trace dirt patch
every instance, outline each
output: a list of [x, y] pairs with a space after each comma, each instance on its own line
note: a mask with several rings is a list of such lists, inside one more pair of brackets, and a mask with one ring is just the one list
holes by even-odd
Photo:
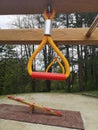
[[72, 111], [60, 110], [58, 111], [62, 112], [62, 116], [60, 117], [51, 115], [44, 113], [41, 112], [37, 110], [38, 111], [34, 110], [36, 111], [32, 114], [30, 114], [29, 109], [27, 106], [14, 105], [6, 104], [0, 104], [0, 118], [3, 119], [7, 119], [19, 121], [33, 123], [42, 124], [46, 125], [57, 126], [71, 128], [84, 130], [83, 124], [80, 112], [76, 111]]

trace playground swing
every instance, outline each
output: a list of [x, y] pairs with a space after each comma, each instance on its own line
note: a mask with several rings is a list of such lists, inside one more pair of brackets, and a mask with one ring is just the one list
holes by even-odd
[[[41, 79], [52, 80], [64, 80], [68, 78], [70, 73], [70, 68], [69, 64], [67, 60], [55, 44], [52, 39], [50, 35], [51, 35], [51, 21], [53, 18], [55, 14], [55, 12], [53, 9], [51, 12], [50, 8], [47, 12], [45, 9], [44, 16], [46, 21], [45, 26], [45, 31], [44, 35], [45, 34], [41, 43], [31, 56], [28, 62], [28, 66], [27, 67], [29, 75], [33, 78]], [[48, 66], [49, 67], [47, 67], [45, 72], [33, 72], [32, 69], [32, 63], [37, 54], [38, 54], [47, 42], [49, 43], [52, 48], [53, 48], [56, 53], [56, 55], [52, 61]], [[18, 102], [22, 103], [29, 106], [30, 108], [30, 112], [31, 110], [32, 114], [35, 108], [37, 109], [53, 115], [58, 116], [62, 116], [62, 113], [60, 111], [54, 110], [50, 108], [40, 106], [34, 103], [30, 103], [26, 101], [21, 99], [22, 98], [16, 98], [12, 96], [8, 96], [9, 99], [14, 100]], [[62, 73], [54, 73], [49, 72], [50, 67], [55, 63], [53, 62], [57, 62], [61, 68], [62, 69]], [[61, 58], [64, 63], [65, 67], [60, 63], [59, 58], [58, 60], [57, 54]], [[65, 74], [65, 69], [66, 67], [66, 72]]]
[[[51, 37], [51, 27], [52, 23], [51, 25], [52, 22], [51, 22], [55, 15], [55, 10], [54, 10], [50, 8], [52, 7], [48, 6], [47, 10], [44, 11], [45, 25], [44, 36], [42, 40], [42, 41], [38, 47], [33, 53], [29, 59], [27, 67], [29, 75], [33, 78], [38, 79], [53, 80], [65, 80], [69, 77], [70, 73], [70, 68], [69, 64], [67, 60], [60, 50], [58, 48], [53, 41]], [[50, 45], [61, 59], [63, 61], [64, 65], [64, 66], [62, 65], [57, 57], [54, 57], [53, 61], [50, 63], [45, 72], [36, 72], [32, 71], [32, 63], [34, 60], [36, 56], [46, 44], [48, 42]], [[50, 67], [55, 63], [53, 62], [57, 62], [61, 68], [62, 69], [62, 73], [57, 73], [49, 72]], [[66, 67], [66, 71], [65, 73], [65, 69]]]

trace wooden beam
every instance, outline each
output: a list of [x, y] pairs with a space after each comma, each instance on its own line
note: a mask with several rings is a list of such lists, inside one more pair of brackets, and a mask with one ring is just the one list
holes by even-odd
[[[92, 37], [87, 38], [85, 35], [88, 29], [89, 28], [67, 28], [65, 29], [53, 29], [52, 32], [52, 36], [53, 40], [57, 43], [55, 44], [77, 44], [77, 45], [79, 44], [92, 45], [90, 44], [94, 45], [98, 45], [98, 28], [96, 28], [96, 29], [91, 36]], [[0, 30], [0, 44], [12, 44], [10, 43], [15, 44], [40, 44], [41, 41], [43, 37], [44, 30], [42, 29], [21, 29], [13, 30], [15, 29], [10, 30], [8, 29], [6, 30]]]
[[98, 24], [98, 14], [95, 19], [89, 29], [86, 34], [87, 37], [90, 37], [91, 35], [95, 30]]
[[98, 0], [0, 0], [0, 15], [13, 14], [38, 14], [43, 13], [45, 8], [46, 8], [47, 4], [51, 4], [58, 14], [59, 13], [73, 13], [78, 12], [76, 13], [83, 12], [98, 12]]

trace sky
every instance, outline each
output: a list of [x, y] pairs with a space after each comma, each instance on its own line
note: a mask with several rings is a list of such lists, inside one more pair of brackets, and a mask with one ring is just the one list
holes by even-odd
[[0, 15], [0, 29], [8, 29], [12, 28], [12, 24], [15, 20], [16, 16], [15, 15], [11, 16], [13, 15]]

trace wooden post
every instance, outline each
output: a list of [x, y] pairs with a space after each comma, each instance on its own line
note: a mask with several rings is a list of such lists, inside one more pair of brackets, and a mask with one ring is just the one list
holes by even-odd
[[86, 37], [90, 37], [92, 33], [93, 33], [96, 28], [98, 24], [98, 14], [95, 19], [89, 29], [86, 34]]

